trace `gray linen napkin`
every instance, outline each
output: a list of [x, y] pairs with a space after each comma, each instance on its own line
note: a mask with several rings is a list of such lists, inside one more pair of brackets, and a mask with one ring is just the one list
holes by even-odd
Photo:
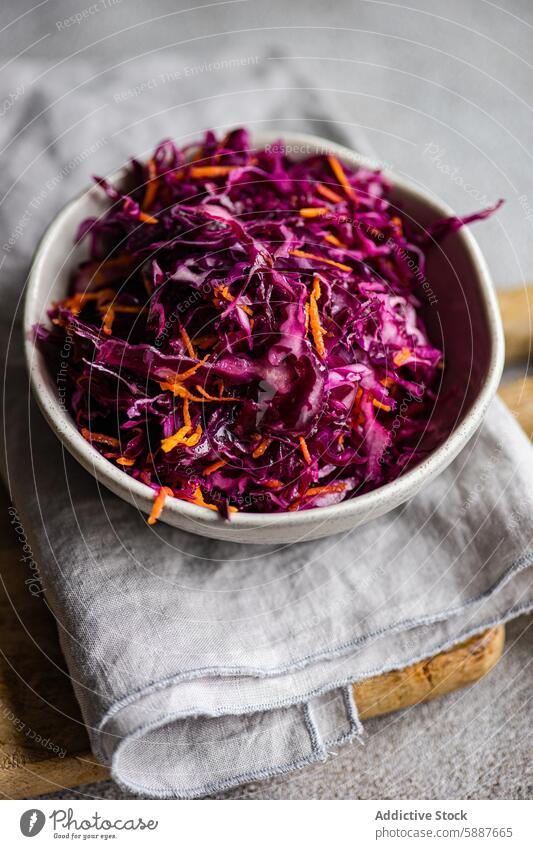
[[[138, 127], [138, 145], [122, 129], [132, 123], [136, 95], [123, 95], [131, 81], [115, 78], [108, 90], [122, 95], [106, 115], [104, 142], [98, 143], [102, 122], [82, 123], [103, 104], [102, 88], [82, 88], [92, 69], [80, 65], [69, 68], [69, 82], [77, 97], [62, 102], [64, 82], [52, 75], [25, 89], [20, 106], [6, 115], [9, 135], [21, 134], [0, 179], [11, 200], [0, 208], [3, 242], [2, 272], [5, 302], [2, 335], [7, 350], [3, 473], [33, 551], [48, 602], [57, 620], [61, 642], [95, 753], [111, 766], [114, 777], [124, 788], [149, 797], [195, 797], [248, 781], [286, 772], [326, 757], [331, 748], [362, 735], [350, 683], [424, 658], [494, 623], [502, 622], [533, 607], [532, 562], [526, 519], [532, 514], [533, 451], [509, 412], [496, 400], [482, 429], [443, 475], [405, 506], [351, 533], [297, 546], [252, 547], [204, 540], [160, 524], [150, 528], [138, 512], [104, 490], [62, 450], [30, 400], [20, 353], [19, 329], [9, 333], [35, 238], [57, 208], [87, 180], [87, 172], [113, 169], [133, 146], [138, 152], [164, 134], [195, 133], [210, 124], [237, 123], [240, 117], [225, 105], [180, 110], [180, 133], [166, 115]], [[258, 70], [259, 82], [270, 89], [259, 104], [250, 96], [247, 124], [260, 120], [345, 138], [346, 133], [331, 123], [326, 105], [312, 90], [300, 93], [298, 122], [294, 121], [291, 104], [277, 86], [278, 65]], [[19, 64], [16, 79], [40, 76], [35, 66]], [[155, 89], [153, 109], [169, 96]]]

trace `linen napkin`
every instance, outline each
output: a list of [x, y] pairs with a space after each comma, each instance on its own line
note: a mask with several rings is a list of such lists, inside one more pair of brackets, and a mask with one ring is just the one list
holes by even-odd
[[[495, 400], [483, 427], [446, 472], [406, 505], [350, 533], [296, 545], [258, 547], [205, 540], [158, 523], [150, 528], [141, 514], [105, 490], [62, 449], [31, 401], [20, 350], [19, 301], [35, 239], [58, 207], [86, 182], [85, 158], [93, 173], [113, 169], [131, 150], [131, 133], [122, 133], [138, 95], [121, 95], [101, 137], [101, 124], [85, 120], [102, 108], [103, 88], [79, 89], [94, 70], [82, 65], [71, 68], [69, 84], [78, 97], [62, 104], [63, 81], [53, 76], [32, 83], [21, 97], [21, 110], [8, 112], [9, 142], [19, 133], [20, 143], [11, 148], [0, 179], [11, 203], [0, 207], [3, 240], [2, 281], [4, 296], [2, 333], [6, 359], [3, 474], [30, 543], [48, 603], [56, 617], [60, 639], [95, 754], [110, 766], [116, 782], [133, 793], [158, 798], [203, 796], [240, 783], [287, 772], [327, 757], [332, 748], [362, 735], [351, 683], [425, 658], [495, 623], [502, 622], [533, 608], [532, 561], [527, 519], [533, 514], [533, 451], [509, 412]], [[260, 81], [270, 88], [246, 122], [268, 120], [346, 140], [346, 131], [335, 126], [327, 105], [312, 90], [301, 97], [296, 125], [290, 101], [276, 86], [280, 64]], [[179, 112], [190, 134], [237, 117], [216, 106]], [[136, 152], [172, 131], [167, 116], [140, 126]], [[40, 77], [32, 63], [17, 67], [17, 79]], [[113, 79], [112, 93], [126, 92], [126, 79]]]

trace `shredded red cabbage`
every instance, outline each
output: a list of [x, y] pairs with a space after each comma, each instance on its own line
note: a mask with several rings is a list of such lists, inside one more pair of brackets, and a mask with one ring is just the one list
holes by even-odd
[[103, 218], [83, 221], [77, 239], [89, 239], [91, 258], [77, 269], [70, 296], [50, 309], [51, 329], [36, 328], [36, 337], [54, 369], [65, 359], [65, 341], [69, 342], [65, 400], [82, 434], [104, 456], [157, 493], [152, 520], [159, 515], [166, 494], [215, 509], [227, 517], [231, 511], [271, 512], [300, 510], [336, 503], [391, 481], [429, 450], [421, 441], [430, 420], [443, 365], [441, 351], [431, 345], [419, 312], [426, 243], [488, 213], [436, 222], [424, 238], [409, 234], [409, 225], [386, 201], [390, 186], [381, 174], [365, 168], [350, 169], [332, 156], [316, 155], [295, 162], [285, 154], [282, 142], [254, 151], [245, 129], [237, 129], [220, 141], [209, 131], [202, 142], [179, 149], [171, 140], [161, 142], [148, 164], [131, 161], [129, 191], [125, 195], [100, 177], [95, 179], [113, 203]]

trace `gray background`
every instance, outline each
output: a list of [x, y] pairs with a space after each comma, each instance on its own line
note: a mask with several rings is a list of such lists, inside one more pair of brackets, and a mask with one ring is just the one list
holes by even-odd
[[[507, 202], [497, 219], [487, 222], [477, 233], [498, 287], [521, 286], [533, 277], [533, 176], [531, 147], [533, 108], [533, 6], [526, 0], [496, 4], [483, 0], [397, 3], [378, 0], [327, 2], [241, 2], [210, 4], [187, 2], [43, 2], [39, 4], [9, 1], [0, 10], [2, 108], [20, 109], [20, 128], [46, 123], [47, 109], [62, 110], [84, 123], [89, 156], [68, 171], [73, 193], [86, 184], [93, 170], [108, 171], [122, 164], [127, 152], [140, 153], [165, 131], [176, 136], [230, 123], [297, 129], [302, 119], [315, 124], [317, 134], [356, 139], [357, 146], [466, 214], [503, 196]], [[532, 794], [531, 709], [527, 699], [532, 638], [529, 618], [509, 626], [506, 654], [496, 671], [474, 687], [440, 701], [366, 724], [366, 746], [350, 745], [329, 761], [297, 775], [232, 792], [228, 797], [293, 798], [447, 798], [525, 797]], [[23, 132], [18, 143], [20, 177], [13, 197], [31, 193], [32, 163], [25, 163]], [[94, 95], [93, 110], [76, 116], [76, 86]], [[153, 114], [150, 85], [168, 93], [166, 114]], [[88, 795], [120, 795], [109, 785], [81, 788]], [[50, 216], [63, 202], [62, 192], [49, 192]], [[206, 118], [190, 125], [190, 106]], [[86, 16], [68, 26], [66, 19], [86, 10]], [[47, 79], [47, 97], [40, 96], [39, 79]], [[68, 156], [56, 164], [56, 173], [69, 166]], [[0, 121], [1, 147], [10, 142]], [[61, 150], [68, 150], [68, 134]]]

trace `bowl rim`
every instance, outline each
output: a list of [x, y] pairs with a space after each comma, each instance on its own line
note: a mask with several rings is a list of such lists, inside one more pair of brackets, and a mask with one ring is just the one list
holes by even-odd
[[[472, 260], [477, 272], [477, 283], [485, 306], [490, 346], [490, 356], [485, 381], [460, 424], [420, 463], [397, 478], [369, 492], [333, 505], [292, 512], [260, 513], [235, 512], [229, 524], [236, 532], [274, 525], [281, 530], [307, 526], [316, 523], [327, 523], [329, 519], [353, 518], [355, 523], [359, 514], [370, 515], [386, 499], [391, 501], [391, 508], [407, 500], [417, 488], [443, 471], [479, 427], [490, 402], [497, 390], [504, 364], [504, 337], [496, 296], [489, 270], [479, 245], [467, 226], [453, 233]], [[80, 192], [62, 208], [46, 229], [37, 246], [27, 278], [23, 319], [25, 359], [34, 396], [49, 425], [69, 452], [101, 483], [118, 495], [129, 494], [136, 506], [149, 514], [154, 498], [154, 489], [130, 477], [106, 459], [81, 435], [69, 413], [62, 407], [46, 373], [44, 358], [37, 350], [32, 335], [39, 280], [50, 246], [62, 232], [63, 226], [78, 203], [95, 188], [89, 187]], [[411, 196], [434, 210], [438, 216], [450, 216], [455, 213], [448, 205], [374, 160], [345, 146], [312, 134], [277, 131], [251, 133], [252, 145], [258, 147], [277, 142], [289, 147], [306, 145], [310, 151], [333, 154], [346, 163], [381, 170], [399, 192]], [[220, 522], [220, 517], [211, 510], [174, 497], [168, 497], [159, 520], [173, 525], [170, 516], [181, 516], [190, 523], [190, 532], [195, 532], [194, 523], [204, 526]], [[109, 176], [110, 181], [120, 179], [127, 172], [125, 166]]]

